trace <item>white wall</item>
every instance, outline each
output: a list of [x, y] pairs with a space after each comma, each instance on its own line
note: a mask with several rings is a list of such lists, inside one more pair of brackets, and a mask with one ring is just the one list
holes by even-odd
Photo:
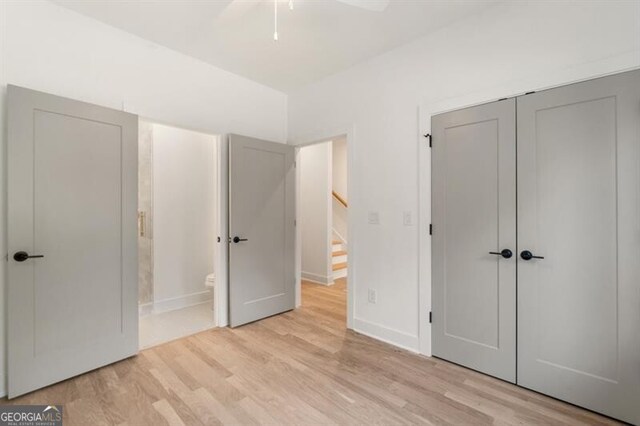
[[[430, 152], [421, 133], [429, 130], [430, 114], [440, 111], [640, 66], [640, 1], [595, 0], [543, 2], [527, 1], [499, 3], [483, 12], [300, 90], [289, 97], [289, 136], [291, 144], [302, 144], [339, 134], [344, 129], [353, 129], [350, 165], [351, 188], [358, 188], [349, 194], [349, 210], [354, 222], [350, 228], [350, 286], [354, 286], [354, 329], [410, 349], [429, 354], [431, 349], [428, 316], [430, 305], [430, 243], [428, 232], [430, 217]], [[414, 224], [419, 215], [419, 225], [403, 226], [404, 211], [412, 213]], [[379, 212], [380, 225], [367, 224], [369, 211]], [[377, 290], [377, 304], [367, 303], [368, 288]]]
[[298, 165], [300, 169], [299, 212], [299, 218], [301, 229], [301, 273], [302, 279], [314, 281], [323, 284], [333, 284], [331, 258], [331, 214], [332, 146], [331, 142], [325, 142], [301, 148], [298, 157]]
[[[138, 302], [142, 312], [146, 312], [152, 307], [153, 297], [153, 151], [153, 123], [138, 119], [138, 214], [144, 214], [143, 222], [138, 224]], [[141, 224], [145, 229], [141, 236]]]
[[340, 137], [342, 138], [337, 138], [332, 141], [332, 182], [333, 190], [346, 200], [348, 200], [347, 175], [348, 168], [347, 161], [347, 144], [346, 137]]
[[142, 39], [46, 1], [31, 0], [27, 1], [9, 1], [6, 6], [7, 22], [3, 29], [7, 38], [6, 62], [7, 82], [13, 84], [131, 112], [161, 122], [210, 133], [238, 133], [275, 141], [286, 141], [286, 95], [267, 87]]
[[154, 311], [159, 312], [186, 306], [211, 299], [211, 291], [204, 285], [206, 276], [214, 271], [214, 251], [217, 234], [215, 227], [217, 222], [216, 201], [217, 192], [216, 150], [217, 136], [161, 125], [153, 124], [153, 215], [154, 219], [153, 270], [153, 291]]
[[[233, 132], [282, 142], [286, 141], [287, 97], [282, 93], [149, 42], [48, 2], [47, 1], [0, 1], [0, 59], [2, 66], [0, 77], [0, 91], [3, 109], [7, 82], [13, 84], [114, 108], [126, 110], [157, 121], [211, 133], [221, 134]], [[0, 219], [0, 241], [6, 254], [6, 178], [6, 145], [2, 143], [2, 157]], [[5, 341], [4, 334], [0, 339], [0, 365], [4, 365]], [[0, 395], [4, 394], [5, 368], [0, 368]], [[6, 134], [5, 114], [2, 110], [0, 126], [3, 140]], [[4, 302], [0, 307], [0, 331], [4, 333]], [[5, 288], [4, 262], [0, 265], [2, 296]]]
[[[335, 138], [332, 142], [332, 189], [348, 203], [348, 164], [347, 141], [345, 136], [339, 138]], [[340, 203], [337, 199], [332, 197], [332, 226], [334, 232], [345, 245], [348, 241], [348, 211], [346, 207]]]

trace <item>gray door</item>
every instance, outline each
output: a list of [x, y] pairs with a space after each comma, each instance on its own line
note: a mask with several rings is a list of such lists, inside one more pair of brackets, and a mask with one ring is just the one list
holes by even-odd
[[234, 327], [293, 309], [295, 301], [294, 289], [295, 195], [294, 147], [287, 145], [236, 135], [229, 135], [229, 260], [230, 324]]
[[433, 232], [432, 282], [433, 310], [432, 339], [434, 355], [512, 382], [515, 382], [516, 316], [516, 256], [493, 254], [508, 250], [514, 253], [516, 248], [515, 131], [515, 101], [511, 99], [434, 116], [432, 120], [433, 145], [432, 154], [432, 210]]
[[137, 263], [137, 117], [130, 114], [13, 86], [8, 87], [8, 394], [13, 397], [136, 354], [138, 348]]
[[518, 256], [518, 384], [632, 423], [640, 424], [640, 70], [545, 91], [518, 98], [518, 249], [545, 258], [525, 260]]

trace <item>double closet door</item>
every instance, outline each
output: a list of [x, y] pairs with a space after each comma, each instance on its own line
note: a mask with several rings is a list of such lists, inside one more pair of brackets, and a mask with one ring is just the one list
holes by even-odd
[[432, 120], [433, 320], [433, 355], [637, 425], [640, 421], [640, 71], [633, 71], [434, 116]]

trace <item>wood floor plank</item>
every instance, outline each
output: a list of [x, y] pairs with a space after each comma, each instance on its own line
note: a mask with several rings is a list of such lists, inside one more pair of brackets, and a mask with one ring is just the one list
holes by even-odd
[[0, 404], [64, 404], [64, 420], [67, 425], [238, 425], [281, 424], [454, 425], [458, 424], [487, 425], [609, 425], [620, 424], [613, 420], [439, 359], [420, 356], [346, 329], [346, 280], [341, 278], [332, 287], [302, 282], [303, 306], [299, 309], [233, 329], [228, 328], [211, 330], [142, 351], [139, 355], [9, 401], [3, 399]]
[[163, 399], [155, 402], [151, 405], [162, 415], [170, 426], [184, 426], [185, 424], [180, 417], [176, 412], [168, 401]]

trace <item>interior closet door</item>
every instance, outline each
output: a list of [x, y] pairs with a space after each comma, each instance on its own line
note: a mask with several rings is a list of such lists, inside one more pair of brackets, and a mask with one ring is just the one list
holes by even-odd
[[8, 393], [11, 398], [136, 354], [138, 349], [137, 209], [137, 158], [138, 117], [131, 114], [9, 85], [8, 90], [8, 303]]
[[514, 383], [516, 371], [516, 234], [515, 211], [516, 207], [515, 168], [516, 163], [515, 126], [515, 100], [509, 99], [434, 116], [432, 120], [433, 147], [432, 152], [432, 219], [433, 223], [432, 292], [433, 300], [432, 339], [434, 355]]
[[229, 135], [229, 270], [230, 324], [234, 327], [293, 309], [295, 304], [295, 264], [295, 189], [294, 146], [266, 141], [238, 135]]
[[[518, 98], [518, 348], [518, 384], [632, 423], [640, 424], [640, 70], [545, 91]], [[542, 258], [529, 258], [528, 253]]]

